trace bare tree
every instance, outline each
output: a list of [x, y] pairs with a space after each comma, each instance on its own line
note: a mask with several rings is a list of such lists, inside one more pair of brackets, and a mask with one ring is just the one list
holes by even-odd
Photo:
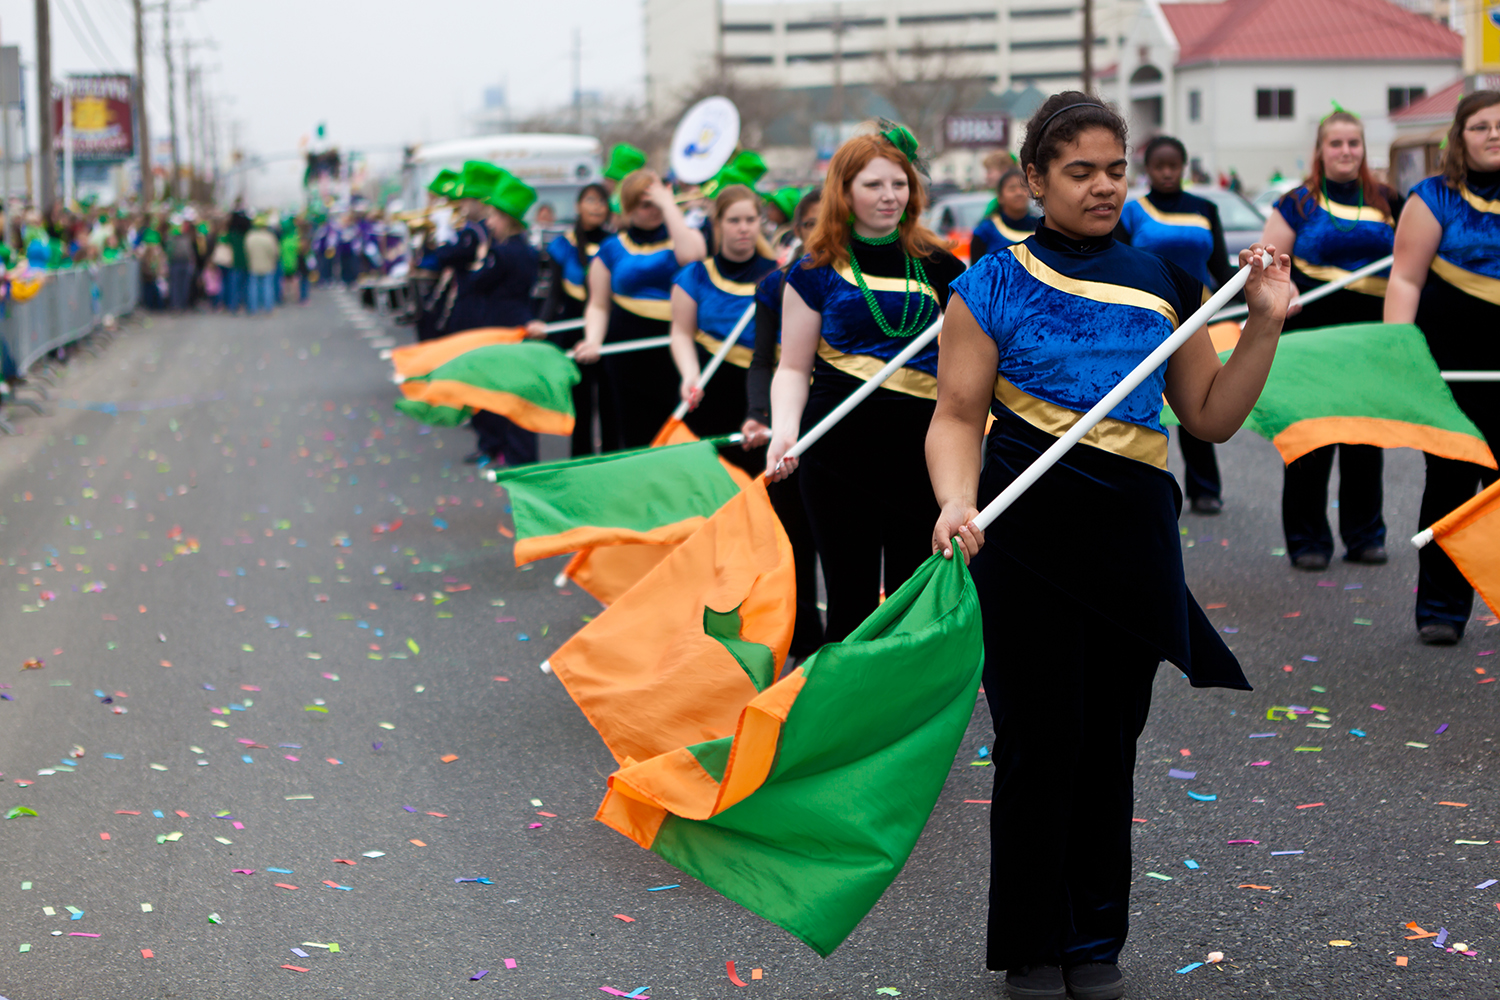
[[968, 108], [988, 91], [988, 84], [972, 64], [961, 57], [961, 50], [952, 46], [930, 45], [919, 38], [909, 48], [899, 50], [894, 56], [888, 51], [882, 54], [880, 72], [871, 85], [872, 89], [895, 109], [902, 124], [912, 131], [923, 147], [940, 153], [943, 148], [943, 121], [950, 115]]
[[757, 150], [765, 145], [768, 130], [777, 120], [790, 115], [800, 120], [806, 116], [808, 105], [805, 95], [775, 86], [766, 86], [743, 81], [726, 67], [720, 66], [718, 70], [706, 72], [698, 81], [679, 94], [680, 106], [672, 116], [669, 130], [687, 109], [699, 101], [711, 96], [722, 96], [732, 100], [739, 112], [741, 124], [740, 146]]

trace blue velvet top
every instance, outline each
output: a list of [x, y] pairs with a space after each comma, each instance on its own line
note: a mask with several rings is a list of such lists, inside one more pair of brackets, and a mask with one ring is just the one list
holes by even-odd
[[1002, 249], [1011, 244], [1025, 240], [1040, 225], [1041, 217], [1028, 214], [1020, 220], [1008, 218], [999, 208], [987, 215], [975, 228], [971, 236], [970, 262], [976, 261], [986, 254]]
[[656, 320], [670, 320], [670, 294], [674, 279], [679, 269], [667, 227], [663, 225], [655, 230], [645, 231], [633, 226], [608, 238], [599, 246], [598, 257], [611, 272], [611, 285], [614, 303], [626, 311], [641, 317]]
[[547, 251], [550, 257], [560, 267], [562, 290], [568, 297], [581, 302], [587, 299], [587, 266], [600, 251], [600, 243], [585, 244], [586, 262], [580, 264], [575, 234], [570, 231], [558, 236], [548, 244]]
[[[1059, 436], [1109, 392], [1203, 302], [1203, 284], [1171, 261], [1107, 237], [1075, 242], [1044, 226], [1025, 242], [987, 256], [954, 282], [953, 289], [1000, 350], [995, 394], [998, 408], [1012, 411], [1033, 425]], [[1166, 434], [1160, 422], [1166, 367], [1164, 363], [1082, 440], [1087, 444], [1166, 468]]]
[[[821, 314], [821, 340], [818, 351], [818, 361], [864, 381], [874, 374], [905, 347], [908, 339], [888, 337], [879, 327], [849, 265], [808, 267], [811, 258], [805, 257], [788, 271], [786, 282], [810, 308]], [[899, 242], [877, 247], [856, 241], [850, 249], [857, 257], [863, 275], [889, 325], [896, 327], [901, 323], [903, 303], [907, 306], [908, 324], [917, 313], [924, 299], [928, 302], [927, 313], [935, 322], [939, 310], [946, 306], [949, 283], [963, 271], [963, 264], [945, 251], [921, 262], [930, 284], [920, 284], [913, 278], [909, 291], [904, 274], [904, 253]], [[908, 361], [904, 367], [884, 383], [885, 388], [935, 399], [938, 344], [933, 342]]]
[[1228, 264], [1222, 228], [1216, 206], [1208, 200], [1186, 192], [1163, 194], [1153, 191], [1140, 198], [1129, 201], [1122, 210], [1117, 237], [1135, 247], [1168, 259], [1196, 278], [1206, 287], [1215, 288], [1227, 278]]
[[[716, 253], [711, 259], [691, 263], [680, 271], [675, 281], [697, 305], [698, 342], [711, 351], [715, 351], [738, 323], [745, 311], [755, 300], [757, 284], [766, 274], [777, 267], [774, 261], [756, 255], [743, 262], [733, 262]], [[755, 345], [755, 326], [753, 318], [741, 328], [736, 346], [726, 360], [747, 368]]]
[[[1296, 234], [1292, 278], [1300, 291], [1308, 291], [1392, 254], [1395, 227], [1403, 199], [1391, 189], [1381, 188], [1391, 207], [1391, 212], [1383, 212], [1368, 204], [1360, 207], [1361, 189], [1358, 180], [1346, 182], [1327, 182], [1327, 199], [1319, 192], [1314, 199], [1305, 185], [1283, 196], [1276, 204], [1276, 210]], [[1348, 286], [1351, 291], [1381, 297], [1385, 294], [1389, 271], [1385, 269]]]
[[1411, 195], [1421, 199], [1442, 226], [1442, 237], [1431, 267], [1431, 272], [1474, 297], [1500, 306], [1500, 172], [1479, 173], [1470, 172], [1463, 187], [1457, 191], [1449, 189], [1441, 176], [1427, 177], [1412, 189]]

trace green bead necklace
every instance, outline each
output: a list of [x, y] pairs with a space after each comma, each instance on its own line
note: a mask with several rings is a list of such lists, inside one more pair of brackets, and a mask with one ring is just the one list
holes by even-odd
[[[908, 326], [908, 313], [914, 277], [919, 287], [930, 286], [921, 261], [905, 253], [905, 281], [900, 322], [894, 329], [885, 316], [863, 275], [851, 244], [849, 255], [851, 269], [873, 318], [884, 335], [891, 338], [909, 338], [925, 330], [937, 316], [937, 304], [924, 294], [915, 314]], [[896, 242], [901, 236], [897, 230], [883, 237], [867, 238], [851, 232], [852, 239], [871, 246], [884, 246]]]
[[[1347, 228], [1340, 225], [1338, 216], [1329, 210], [1330, 219], [1336, 231], [1343, 233], [1351, 233], [1358, 224], [1358, 218], [1351, 222]], [[1331, 208], [1334, 203], [1328, 193], [1326, 176], [1321, 183], [1322, 195]], [[1364, 197], [1363, 184], [1360, 184], [1357, 211], [1357, 215], [1361, 214], [1364, 206]]]

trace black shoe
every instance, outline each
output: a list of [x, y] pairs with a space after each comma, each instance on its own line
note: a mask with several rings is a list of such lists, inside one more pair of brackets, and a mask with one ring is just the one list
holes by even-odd
[[1455, 645], [1461, 640], [1461, 632], [1454, 625], [1443, 623], [1435, 623], [1421, 626], [1419, 630], [1419, 639], [1424, 644], [1434, 646], [1450, 646]]
[[1312, 571], [1319, 571], [1326, 570], [1329, 565], [1329, 557], [1320, 553], [1306, 553], [1293, 558], [1293, 566], [1299, 570]]
[[1345, 562], [1375, 565], [1381, 565], [1387, 563], [1389, 558], [1386, 548], [1380, 545], [1373, 545], [1355, 552], [1347, 552], [1344, 557]]
[[1224, 505], [1219, 497], [1205, 495], [1191, 499], [1190, 506], [1193, 512], [1205, 515], [1215, 515], [1221, 512]]
[[1065, 1000], [1067, 992], [1061, 967], [1052, 965], [1041, 965], [1037, 966], [1026, 966], [1006, 971], [1006, 985], [1010, 998], [1049, 998], [1049, 1000]]
[[1075, 1000], [1117, 1000], [1124, 996], [1125, 988], [1124, 978], [1114, 963], [1088, 963], [1064, 969], [1063, 975], [1068, 993]]

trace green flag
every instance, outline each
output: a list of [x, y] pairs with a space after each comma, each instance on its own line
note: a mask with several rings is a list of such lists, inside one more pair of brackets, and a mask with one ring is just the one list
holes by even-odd
[[516, 532], [515, 557], [517, 565], [595, 546], [635, 543], [673, 546], [690, 535], [741, 489], [719, 458], [714, 439], [681, 444], [608, 453], [559, 462], [499, 470], [495, 479], [509, 490]]
[[[752, 698], [733, 734], [638, 761], [625, 759], [596, 817], [727, 897], [789, 931], [826, 958], [852, 932], [904, 866], [937, 800], [974, 709], [984, 659], [977, 593], [963, 562], [934, 555], [843, 642], [830, 645]], [[735, 657], [749, 674], [753, 649], [735, 649]], [[720, 627], [705, 616], [703, 630], [716, 635]], [[701, 801], [707, 808], [695, 811], [676, 804]], [[669, 807], [710, 815], [686, 818]]]
[[[1264, 390], [1244, 426], [1270, 440], [1288, 463], [1322, 446], [1335, 443], [1366, 444], [1384, 448], [1411, 447], [1443, 457], [1496, 467], [1496, 462], [1478, 429], [1456, 405], [1420, 331], [1414, 325], [1366, 323], [1291, 332], [1281, 338]], [[1179, 423], [1168, 408], [1163, 415], [1163, 423]]]
[[479, 409], [499, 414], [525, 429], [543, 433], [564, 435], [572, 433], [574, 418], [571, 390], [581, 377], [575, 363], [556, 347], [544, 341], [529, 340], [518, 343], [488, 345], [467, 351], [425, 373], [408, 377], [400, 386], [405, 398], [397, 400], [394, 408], [413, 419], [438, 426], [457, 426]]

